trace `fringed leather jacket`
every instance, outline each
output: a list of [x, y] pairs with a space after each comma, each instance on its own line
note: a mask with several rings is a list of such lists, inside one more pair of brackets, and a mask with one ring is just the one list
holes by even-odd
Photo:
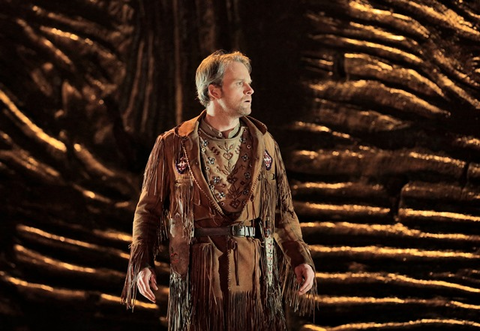
[[[293, 270], [299, 264], [306, 263], [314, 267], [308, 247], [303, 240], [298, 219], [294, 211], [285, 169], [278, 146], [264, 124], [250, 117], [240, 119], [248, 128], [252, 140], [253, 158], [251, 173], [252, 178], [246, 202], [235, 220], [227, 216], [212, 194], [203, 172], [199, 141], [199, 122], [203, 114], [159, 136], [152, 151], [146, 167], [142, 192], [135, 212], [130, 260], [121, 301], [133, 308], [136, 292], [136, 277], [142, 268], [154, 265], [155, 256], [162, 242], [168, 241], [170, 257], [170, 290], [168, 312], [169, 330], [286, 330], [284, 307], [285, 302], [301, 314], [313, 312], [315, 305], [316, 283], [309, 293], [298, 297], [298, 289]], [[233, 225], [255, 227], [257, 233], [249, 236], [237, 235], [233, 230], [230, 234], [213, 235], [212, 228], [225, 229]], [[207, 236], [195, 236], [195, 229], [206, 229]]]

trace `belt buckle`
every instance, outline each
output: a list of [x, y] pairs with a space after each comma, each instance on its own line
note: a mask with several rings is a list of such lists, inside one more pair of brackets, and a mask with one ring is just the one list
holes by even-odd
[[232, 236], [238, 236], [241, 228], [241, 226], [235, 224], [231, 226], [230, 231]]
[[230, 228], [230, 234], [233, 236], [242, 237], [255, 237], [255, 232], [256, 232], [254, 227], [245, 226], [236, 224], [237, 225], [232, 225]]

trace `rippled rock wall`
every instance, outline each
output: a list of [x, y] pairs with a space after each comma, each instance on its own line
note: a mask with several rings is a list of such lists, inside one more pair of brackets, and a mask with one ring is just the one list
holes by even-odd
[[10, 330], [40, 330], [62, 326], [74, 330], [129, 330], [138, 326], [146, 330], [164, 330], [168, 271], [167, 257], [160, 254], [157, 267], [159, 282], [158, 305], [140, 303], [133, 314], [118, 304], [127, 262], [132, 215], [139, 192], [143, 168], [156, 135], [202, 110], [195, 98], [194, 72], [201, 59], [217, 48], [240, 49], [252, 58], [254, 87], [254, 115], [267, 123], [280, 143], [288, 170], [296, 207], [317, 266], [319, 308], [314, 321], [290, 315], [291, 330], [475, 330], [480, 328], [479, 308], [480, 176], [480, 5], [474, 1], [339, 0], [267, 1], [212, 0], [202, 1], [88, 1], [0, 0], [0, 250], [0, 324]]

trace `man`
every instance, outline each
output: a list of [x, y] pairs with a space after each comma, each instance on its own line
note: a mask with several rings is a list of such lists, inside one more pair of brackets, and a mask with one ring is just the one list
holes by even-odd
[[316, 290], [312, 259], [308, 247], [303, 241], [297, 216], [294, 211], [284, 166], [278, 146], [263, 124], [250, 117], [253, 93], [250, 60], [240, 52], [227, 53], [217, 51], [203, 60], [197, 70], [196, 79], [198, 98], [206, 108], [200, 115], [159, 136], [153, 149], [146, 167], [142, 192], [135, 212], [130, 262], [122, 298], [127, 307], [133, 307], [137, 287], [141, 294], [154, 303], [157, 288], [154, 270], [154, 258], [161, 242], [168, 239], [170, 258], [170, 290], [168, 310], [169, 330], [286, 330], [283, 299], [302, 314], [315, 308], [314, 296]]

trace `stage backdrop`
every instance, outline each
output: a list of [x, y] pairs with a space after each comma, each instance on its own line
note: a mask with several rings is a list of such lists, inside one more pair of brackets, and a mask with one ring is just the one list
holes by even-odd
[[2, 330], [165, 330], [168, 266], [167, 256], [159, 256], [157, 270], [160, 286], [157, 305], [140, 302], [132, 314], [118, 303], [128, 259], [132, 217], [146, 160], [157, 135], [203, 110], [195, 99], [194, 72], [201, 59], [216, 49], [241, 50], [251, 57], [253, 66], [254, 115], [268, 125], [280, 143], [288, 169], [297, 211], [316, 263], [319, 297], [315, 320], [289, 314], [291, 330], [480, 330], [480, 118], [480, 3], [472, 0], [316, 0], [241, 1], [237, 0], [0, 0], [0, 322]]

